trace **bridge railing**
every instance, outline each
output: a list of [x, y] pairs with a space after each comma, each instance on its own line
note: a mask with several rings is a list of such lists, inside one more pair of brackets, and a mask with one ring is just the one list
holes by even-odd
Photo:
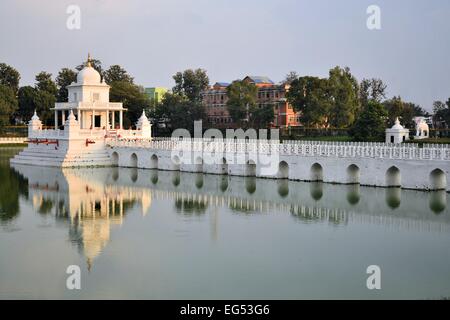
[[110, 139], [106, 142], [113, 147], [123, 147], [144, 148], [152, 150], [165, 150], [202, 152], [231, 153], [246, 153], [277, 154], [288, 156], [319, 157], [358, 158], [378, 158], [393, 159], [416, 160], [450, 160], [450, 148], [438, 147], [426, 147], [420, 148], [414, 145], [406, 144], [399, 145], [379, 143], [336, 142], [336, 143], [297, 142], [287, 142], [279, 143], [278, 141], [266, 140], [202, 139], [180, 139], [166, 138], [164, 139], [155, 139], [151, 141], [127, 139]]

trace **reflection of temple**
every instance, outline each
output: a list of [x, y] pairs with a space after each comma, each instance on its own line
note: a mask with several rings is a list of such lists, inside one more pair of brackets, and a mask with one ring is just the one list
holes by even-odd
[[234, 214], [243, 215], [280, 212], [289, 214], [296, 221], [304, 223], [324, 223], [336, 226], [344, 226], [357, 223], [368, 224], [380, 224], [395, 228], [421, 230], [450, 231], [450, 217], [448, 213], [448, 197], [445, 191], [427, 193], [415, 191], [406, 191], [399, 188], [365, 188], [358, 185], [339, 186], [320, 183], [310, 183], [214, 175], [208, 175], [163, 171], [117, 168], [94, 168], [72, 169], [44, 168], [37, 170], [30, 166], [15, 166], [15, 170], [28, 179], [28, 197], [39, 214], [53, 214], [57, 220], [69, 224], [70, 239], [86, 257], [88, 268], [111, 240], [111, 230], [122, 224], [127, 213], [133, 207], [140, 207], [143, 216], [149, 211], [153, 201], [173, 204], [174, 209], [184, 220], [209, 218], [212, 239], [218, 238], [220, 208], [227, 208]]
[[85, 255], [90, 270], [93, 260], [98, 256], [110, 241], [111, 229], [122, 224], [127, 211], [132, 208], [135, 204], [139, 203], [141, 207], [143, 216], [147, 213], [151, 204], [151, 195], [150, 190], [142, 189], [138, 190], [131, 188], [117, 186], [105, 183], [110, 172], [92, 169], [79, 170], [75, 169], [45, 169], [46, 174], [42, 176], [42, 170], [37, 171], [27, 166], [15, 167], [29, 179], [29, 197], [36, 211], [42, 214], [52, 214], [59, 220], [70, 221], [69, 238]]

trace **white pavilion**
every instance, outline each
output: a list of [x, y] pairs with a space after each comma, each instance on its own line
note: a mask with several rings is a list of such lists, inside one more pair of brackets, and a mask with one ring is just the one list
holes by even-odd
[[77, 83], [74, 82], [67, 87], [68, 91], [68, 102], [56, 103], [54, 108], [55, 114], [55, 129], [59, 128], [58, 118], [62, 119], [61, 125], [65, 125], [66, 115], [70, 110], [74, 111], [81, 129], [101, 129], [105, 130], [123, 129], [123, 112], [125, 110], [122, 103], [109, 101], [109, 94], [110, 86], [101, 80], [100, 74], [92, 67], [91, 62], [90, 55], [88, 55], [88, 59], [84, 68], [77, 74]]

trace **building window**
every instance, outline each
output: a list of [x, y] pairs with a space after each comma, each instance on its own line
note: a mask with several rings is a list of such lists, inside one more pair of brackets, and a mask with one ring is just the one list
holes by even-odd
[[94, 102], [99, 100], [99, 93], [93, 93], [93, 100]]
[[77, 101], [77, 93], [76, 92], [74, 93], [73, 94], [74, 101]]

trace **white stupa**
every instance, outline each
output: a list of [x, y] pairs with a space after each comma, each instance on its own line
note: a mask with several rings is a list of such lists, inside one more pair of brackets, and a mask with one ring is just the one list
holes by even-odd
[[409, 140], [409, 130], [405, 128], [401, 125], [399, 120], [397, 116], [395, 123], [391, 128], [386, 129], [386, 143], [396, 143], [396, 144], [404, 142], [408, 140]]

